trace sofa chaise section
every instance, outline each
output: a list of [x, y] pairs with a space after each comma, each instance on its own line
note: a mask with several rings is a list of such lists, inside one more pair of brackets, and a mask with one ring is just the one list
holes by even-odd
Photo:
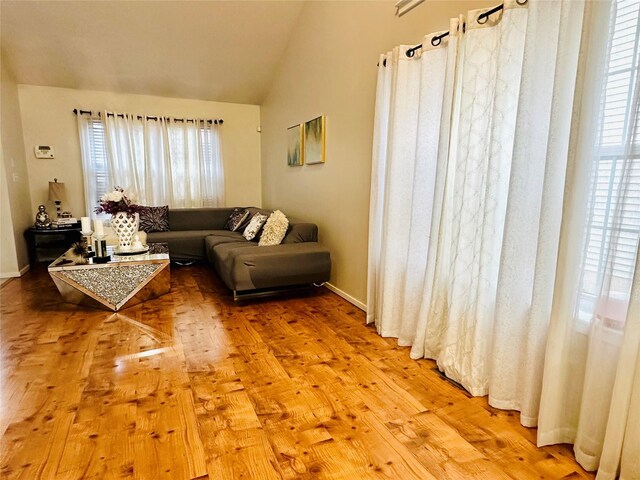
[[148, 242], [168, 242], [172, 260], [187, 261], [208, 260], [227, 287], [233, 291], [235, 297], [257, 291], [271, 290], [287, 287], [324, 283], [330, 279], [331, 260], [329, 251], [318, 242], [318, 230], [316, 224], [291, 221], [285, 237], [280, 245], [266, 246], [258, 246], [257, 241], [247, 241], [240, 232], [232, 232], [223, 228], [234, 208], [201, 208], [199, 209], [181, 209], [169, 210], [169, 231], [148, 233]]

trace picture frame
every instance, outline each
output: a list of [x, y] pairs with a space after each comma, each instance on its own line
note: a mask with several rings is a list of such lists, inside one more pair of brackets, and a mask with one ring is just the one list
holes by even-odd
[[287, 130], [287, 166], [302, 166], [304, 163], [304, 124], [299, 124], [289, 127]]
[[303, 147], [305, 163], [308, 165], [325, 163], [325, 137], [326, 117], [322, 115], [306, 122], [305, 122], [303, 131], [304, 133]]

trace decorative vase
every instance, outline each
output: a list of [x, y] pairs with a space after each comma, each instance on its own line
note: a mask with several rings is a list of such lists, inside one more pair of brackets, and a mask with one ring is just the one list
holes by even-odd
[[137, 233], [139, 224], [139, 213], [131, 214], [123, 211], [112, 214], [111, 221], [111, 226], [118, 239], [118, 245], [120, 249], [126, 250], [131, 249], [132, 240], [135, 234]]

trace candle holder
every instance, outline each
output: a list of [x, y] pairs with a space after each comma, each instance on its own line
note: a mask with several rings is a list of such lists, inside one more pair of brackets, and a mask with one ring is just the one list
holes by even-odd
[[92, 248], [92, 244], [91, 239], [93, 231], [82, 231], [81, 233], [82, 237], [82, 241], [86, 248], [87, 252], [85, 256], [85, 258], [90, 258], [94, 256], [95, 254]]
[[107, 251], [106, 235], [93, 235], [93, 244], [95, 253], [94, 262], [99, 263], [105, 263], [110, 260], [110, 256]]

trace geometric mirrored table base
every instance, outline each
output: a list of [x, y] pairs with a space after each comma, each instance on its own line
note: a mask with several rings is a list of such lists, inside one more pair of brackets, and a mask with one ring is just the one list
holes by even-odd
[[135, 305], [164, 294], [170, 292], [170, 263], [168, 254], [148, 254], [135, 257], [118, 259], [102, 264], [87, 264], [73, 265], [65, 264], [61, 257], [49, 266], [49, 273], [59, 291], [66, 302], [97, 308], [116, 311]]

